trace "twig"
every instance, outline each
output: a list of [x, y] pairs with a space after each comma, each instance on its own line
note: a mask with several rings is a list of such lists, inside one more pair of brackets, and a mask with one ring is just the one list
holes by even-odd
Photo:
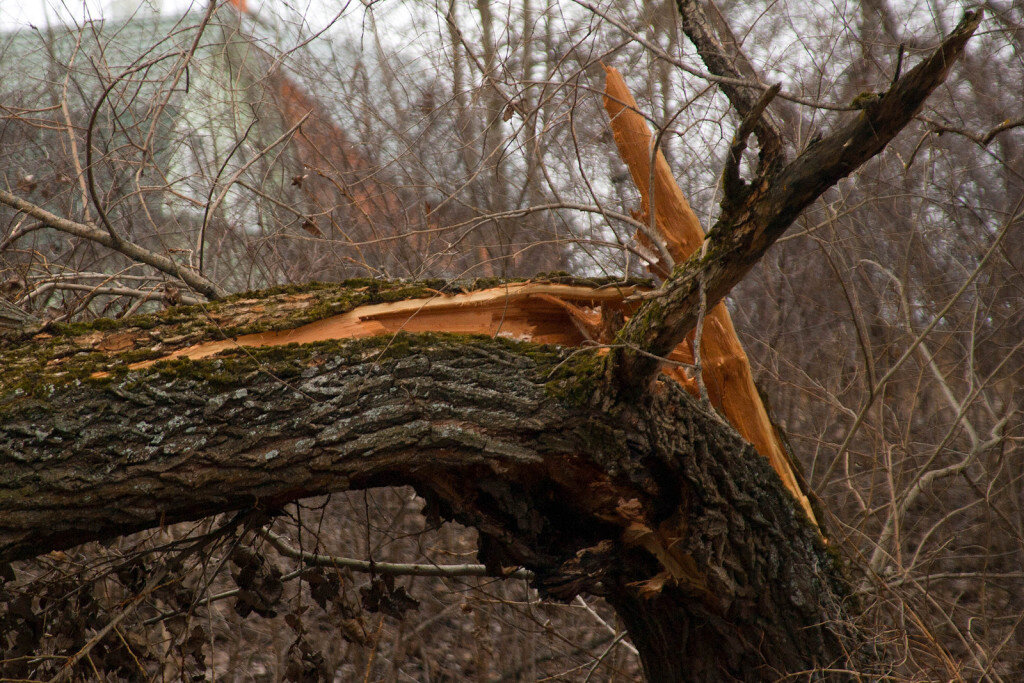
[[986, 146], [1000, 133], [1024, 126], [1024, 117], [1013, 119], [1007, 119], [982, 134], [976, 133], [938, 121], [922, 115], [917, 118], [930, 125], [932, 133], [953, 133], [967, 138], [982, 146]]
[[64, 680], [72, 675], [74, 666], [92, 650], [110, 631], [114, 629], [126, 618], [133, 613], [135, 607], [154, 590], [159, 586], [167, 572], [165, 566], [153, 574], [147, 583], [146, 587], [127, 604], [116, 617], [109, 622], [74, 655], [67, 660], [59, 672], [50, 679], [48, 683], [57, 683]]
[[[232, 174], [215, 200], [208, 202], [204, 212], [204, 216], [198, 240], [199, 262], [199, 273], [202, 274], [203, 262], [203, 247], [205, 239], [205, 233], [210, 219], [228, 193], [230, 189], [248, 168], [277, 146], [289, 139], [314, 112], [308, 111], [302, 118], [276, 139], [256, 154]], [[253, 122], [245, 132], [246, 137], [256, 122], [255, 117]], [[230, 153], [224, 164], [226, 165], [230, 157]], [[238, 144], [245, 140], [245, 135]]]
[[890, 87], [897, 82], [901, 74], [905, 52], [905, 43], [900, 42], [898, 49], [897, 60], [893, 77], [891, 80]]
[[79, 237], [93, 241], [112, 249], [133, 260], [144, 263], [160, 271], [178, 278], [188, 286], [210, 299], [224, 298], [228, 292], [205, 277], [167, 257], [144, 248], [132, 242], [115, 237], [103, 231], [84, 224], [60, 217], [5, 190], [0, 189], [0, 202], [8, 206], [35, 218], [51, 228]]
[[115, 245], [122, 241], [113, 229], [96, 189], [92, 158], [93, 140], [93, 133], [99, 113], [109, 94], [118, 83], [129, 75], [148, 69], [156, 64], [173, 56], [177, 53], [163, 55], [133, 66], [114, 78], [104, 90], [93, 109], [86, 130], [86, 164], [85, 168], [89, 195], [97, 211], [98, 215], [110, 238]]
[[[696, 0], [676, 0], [683, 31], [694, 45], [703, 62], [713, 74], [737, 79], [741, 76], [725, 49], [716, 37], [701, 3]], [[746, 88], [723, 82], [721, 88], [737, 112], [746, 119], [756, 111], [759, 101], [754, 99], [754, 93]], [[771, 120], [758, 114], [752, 121], [754, 125], [753, 131], [758, 139], [762, 149], [781, 150], [782, 146], [780, 131]]]
[[934, 329], [982, 272], [990, 259], [995, 254], [1011, 226], [1021, 217], [1019, 210], [1024, 202], [1024, 198], [1020, 199], [1009, 220], [1005, 221], [996, 238], [986, 251], [978, 265], [957, 291], [951, 296], [947, 303], [931, 322], [915, 339], [888, 371], [880, 378], [862, 407], [839, 449], [835, 458], [822, 477], [821, 481], [827, 482], [847, 451], [855, 435], [861, 426], [868, 411], [880, 394], [880, 390], [915, 352], [917, 348]]
[[[590, 681], [597, 669], [603, 662], [617, 644], [623, 640], [627, 634], [624, 630], [623, 632], [616, 635], [612, 641], [607, 647], [596, 659], [583, 682], [587, 683]], [[635, 655], [636, 653], [635, 647], [633, 651]]]
[[[723, 205], [738, 202], [744, 183], [739, 175], [739, 166], [750, 135], [754, 130], [765, 110], [781, 89], [781, 83], [776, 83], [765, 91], [754, 106], [743, 118], [739, 127], [734, 135], [722, 174], [722, 184], [724, 192]], [[757, 172], [760, 176], [764, 170], [772, 168], [778, 156], [780, 147], [770, 148], [765, 148], [762, 142], [761, 158]]]
[[82, 33], [77, 33], [76, 38], [76, 43], [67, 68], [67, 72], [63, 81], [60, 107], [66, 125], [71, 154], [70, 155], [76, 172], [76, 176], [82, 193], [83, 211], [86, 221], [91, 221], [91, 217], [88, 209], [89, 195], [85, 180], [85, 172], [81, 165], [76, 135], [68, 106], [68, 89], [70, 78], [73, 72], [74, 63], [80, 50]]
[[[452, 577], [495, 577], [494, 573], [481, 564], [438, 565], [434, 564], [405, 564], [370, 561], [311, 553], [293, 548], [280, 536], [268, 530], [262, 530], [257, 533], [267, 540], [273, 547], [286, 556], [312, 566], [349, 568], [354, 571], [399, 576]], [[535, 574], [526, 569], [505, 570], [500, 578], [532, 580]]]
[[[659, 59], [678, 68], [695, 77], [713, 83], [757, 90], [763, 90], [767, 87], [762, 83], [751, 79], [721, 75], [698, 69], [680, 59], [675, 58], [659, 45], [632, 29], [624, 22], [619, 20], [598, 6], [584, 0], [573, 0], [573, 2], [606, 21], [628, 36], [632, 41], [642, 46]], [[823, 102], [786, 92], [780, 92], [778, 98], [811, 108], [835, 111], [851, 111], [855, 109], [847, 103], [836, 102], [832, 103]], [[545, 83], [542, 81], [527, 81], [532, 84]]]
[[22, 227], [20, 222], [0, 244], [0, 253], [9, 248], [15, 241], [28, 234], [47, 226], [43, 223], [37, 222]]
[[61, 282], [50, 283], [52, 289], [89, 292], [98, 295], [124, 296], [136, 298], [159, 299], [172, 303], [181, 303], [189, 305], [202, 303], [201, 299], [164, 291], [148, 290], [115, 286], [98, 286]]
[[[625, 633], [618, 631], [605, 621], [581, 596], [577, 595], [574, 602], [580, 606], [615, 638], [609, 649], [617, 642], [619, 642]], [[624, 646], [636, 656], [639, 656], [638, 651], [632, 643], [624, 642]]]

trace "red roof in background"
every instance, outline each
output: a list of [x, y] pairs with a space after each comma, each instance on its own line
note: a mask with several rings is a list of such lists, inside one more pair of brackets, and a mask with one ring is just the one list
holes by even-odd
[[[302, 166], [318, 175], [328, 175], [333, 182], [311, 183], [312, 199], [325, 208], [348, 205], [354, 209], [348, 219], [369, 224], [375, 233], [381, 230], [392, 233], [404, 226], [407, 218], [398, 194], [390, 185], [377, 179], [378, 168], [357, 149], [323, 103], [282, 70], [278, 69], [267, 77], [285, 126], [290, 128], [302, 122], [292, 141]], [[254, 14], [248, 9], [248, 0], [229, 0], [229, 4], [245, 17], [254, 19]]]

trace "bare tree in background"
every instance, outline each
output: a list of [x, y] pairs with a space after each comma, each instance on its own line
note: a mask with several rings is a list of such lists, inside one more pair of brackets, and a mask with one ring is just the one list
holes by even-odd
[[[808, 154], [879, 100], [957, 26], [963, 8], [953, 2], [906, 8], [869, 0], [838, 10], [793, 3], [477, 1], [347, 7], [323, 21], [235, 3], [199, 8], [180, 17], [144, 16], [7, 34], [0, 39], [0, 154], [3, 158], [0, 323], [52, 335], [62, 325], [204, 303], [254, 288], [357, 277], [460, 280], [453, 289], [476, 289], [473, 278], [526, 276], [556, 270], [621, 279], [658, 270], [658, 245], [633, 237], [646, 226], [627, 171], [614, 150], [600, 99], [604, 61], [623, 70], [703, 225], [730, 219], [728, 169], [734, 133], [770, 82], [783, 86], [756, 124], [775, 128], [784, 156]], [[732, 292], [730, 306], [775, 416], [817, 497], [833, 551], [849, 559], [857, 632], [871, 634], [862, 672], [902, 679], [1016, 680], [1024, 674], [1024, 516], [1020, 471], [1024, 240], [1024, 4], [990, 2], [982, 28], [925, 107], [885, 151], [822, 194]], [[171, 526], [18, 562], [3, 586], [3, 674], [178, 678], [205, 674], [282, 679], [630, 680], [641, 673], [629, 609], [547, 585], [525, 570], [504, 582], [487, 575], [515, 552], [495, 549], [496, 534], [435, 490], [428, 506], [409, 488], [371, 488]], [[755, 176], [758, 156], [740, 152], [736, 176]], [[761, 669], [749, 677], [813, 676], [810, 672]], [[567, 604], [538, 599], [537, 584]], [[480, 533], [441, 520], [477, 521]], [[707, 61], [710, 43], [727, 59]]]

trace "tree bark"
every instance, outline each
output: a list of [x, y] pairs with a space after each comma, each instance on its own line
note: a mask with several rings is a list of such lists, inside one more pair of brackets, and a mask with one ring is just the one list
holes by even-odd
[[[536, 572], [535, 584], [544, 594], [565, 601], [582, 592], [606, 597], [624, 619], [650, 680], [757, 679], [818, 667], [860, 665], [860, 635], [849, 627], [848, 583], [830, 551], [771, 469], [732, 429], [667, 378], [644, 403], [596, 400], [604, 377], [598, 353], [475, 336], [423, 334], [232, 350], [200, 360], [176, 359], [129, 372], [126, 366], [153, 349], [180, 347], [218, 334], [208, 322], [229, 316], [243, 324], [258, 314], [278, 322], [323, 312], [324, 302], [368, 294], [322, 287], [314, 291], [246, 297], [141, 319], [65, 327], [0, 349], [5, 372], [0, 399], [0, 559], [15, 560], [89, 541], [232, 510], [275, 509], [299, 498], [362, 487], [405, 484], [414, 486], [437, 513], [480, 530], [480, 559], [499, 576], [505, 567], [522, 566]], [[385, 298], [411, 289], [405, 285], [377, 292]]]
[[[792, 495], [799, 501], [808, 517], [817, 524], [811, 504], [801, 487], [783, 443], [770, 419], [754, 382], [749, 360], [740, 342], [725, 304], [720, 302], [707, 310], [703, 325], [700, 348], [695, 347], [696, 337], [692, 332], [686, 343], [675, 347], [674, 353], [683, 357], [687, 363], [699, 362], [701, 380], [709, 399], [737, 429], [766, 458]], [[640, 194], [644, 224], [650, 223], [652, 211], [657, 232], [666, 241], [666, 249], [676, 263], [683, 261], [699, 249], [704, 240], [704, 233], [699, 221], [675, 180], [661, 150], [652, 151], [654, 140], [646, 121], [638, 112], [638, 106], [618, 70], [605, 66], [606, 82], [604, 101], [619, 152], [628, 167]], [[667, 370], [678, 382], [686, 376], [680, 367]], [[643, 241], [642, 232], [636, 236]]]

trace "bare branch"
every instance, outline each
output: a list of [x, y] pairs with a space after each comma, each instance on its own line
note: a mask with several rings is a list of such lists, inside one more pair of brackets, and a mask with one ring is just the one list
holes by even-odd
[[[755, 183], [742, 203], [726, 208], [708, 235], [709, 243], [706, 256], [696, 255], [677, 267], [663, 287], [661, 296], [646, 303], [623, 329], [617, 341], [663, 357], [676, 347], [696, 324], [702, 281], [705, 285], [709, 307], [724, 298], [809, 204], [835, 183], [881, 151], [914, 116], [932, 91], [941, 84], [981, 21], [982, 11], [967, 12], [955, 30], [932, 54], [903, 76], [893, 87], [838, 130], [810, 147], [785, 167]], [[612, 355], [614, 367], [610, 377], [617, 390], [644, 393], [658, 372], [658, 365], [646, 357], [624, 350]], [[733, 103], [745, 113], [754, 111], [757, 103], [740, 97]], [[690, 0], [680, 0], [681, 6], [687, 6]]]
[[[445, 565], [377, 562], [308, 552], [294, 548], [282, 537], [268, 530], [263, 530], [258, 533], [282, 554], [310, 566], [344, 568], [359, 572], [398, 576], [413, 576], [453, 578], [462, 577], [491, 577], [496, 575], [483, 564], [471, 564]], [[501, 578], [532, 580], [534, 576], [533, 572], [522, 568], [507, 570], [500, 574]]]
[[[739, 176], [739, 168], [749, 135], [752, 133], [767, 107], [779, 92], [781, 85], [777, 83], [764, 92], [753, 108], [743, 119], [733, 138], [722, 175], [722, 183], [724, 192], [723, 205], [741, 200], [740, 194], [745, 184]], [[757, 175], [761, 175], [762, 171], [768, 169], [778, 154], [777, 148], [773, 153], [763, 149]]]
[[[737, 68], [729, 53], [716, 36], [716, 32], [698, 0], [677, 0], [677, 5], [681, 19], [683, 30], [693, 43], [705, 64], [713, 74], [742, 80], [744, 75]], [[753, 90], [735, 85], [729, 82], [721, 82], [721, 87], [733, 106], [741, 117], [746, 118], [757, 108], [759, 98]], [[781, 136], [776, 124], [766, 117], [758, 116], [755, 120], [754, 130], [762, 149], [781, 150]]]
[[28, 214], [52, 228], [72, 235], [93, 241], [116, 251], [133, 260], [144, 263], [160, 271], [178, 278], [189, 287], [210, 299], [222, 298], [228, 294], [225, 290], [205, 277], [165, 256], [154, 252], [121, 238], [116, 238], [107, 232], [60, 217], [5, 190], [0, 189], [0, 202], [18, 211]]
[[932, 133], [952, 133], [966, 137], [982, 146], [987, 146], [997, 136], [1001, 133], [1019, 128], [1024, 126], [1024, 117], [1013, 119], [1007, 119], [994, 126], [987, 131], [979, 133], [971, 131], [961, 127], [955, 126], [920, 115], [919, 119], [930, 125]]

